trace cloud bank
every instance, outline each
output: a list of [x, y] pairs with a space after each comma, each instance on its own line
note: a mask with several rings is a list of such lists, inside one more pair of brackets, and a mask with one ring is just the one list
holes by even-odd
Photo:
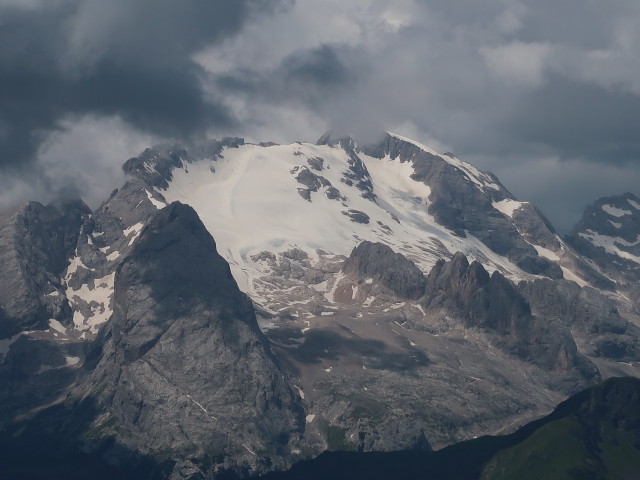
[[[123, 158], [115, 158], [147, 142], [235, 134], [254, 140], [313, 141], [327, 129], [351, 134], [366, 141], [385, 129], [404, 134], [495, 172], [519, 198], [537, 203], [561, 231], [568, 230], [586, 204], [600, 196], [631, 191], [639, 194], [640, 156], [640, 36], [635, 26], [640, 24], [640, 5], [630, 0], [603, 2], [532, 0], [469, 0], [327, 1], [191, 0], [180, 2], [138, 0], [103, 2], [96, 0], [0, 1], [0, 167], [5, 172], [28, 169], [39, 171], [55, 189], [65, 182], [51, 165], [64, 165], [75, 171], [99, 171], [107, 184], [117, 178]], [[84, 177], [78, 172], [73, 181], [82, 192]], [[80, 140], [93, 132], [101, 134], [100, 141]]]

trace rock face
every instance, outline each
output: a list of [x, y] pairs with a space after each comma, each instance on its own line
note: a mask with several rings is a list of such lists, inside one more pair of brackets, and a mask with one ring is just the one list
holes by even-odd
[[68, 263], [67, 259], [74, 255], [81, 225], [89, 217], [90, 209], [80, 200], [57, 201], [46, 206], [33, 201], [3, 219], [0, 227], [0, 383], [5, 387], [0, 389], [0, 426], [15, 416], [52, 401], [61, 394], [74, 378], [71, 366], [77, 364], [83, 352], [83, 346], [71, 340], [61, 342], [53, 336], [59, 334], [51, 326], [64, 330], [71, 322], [72, 309], [64, 293], [64, 282], [61, 277]]
[[547, 372], [553, 372], [554, 376], [553, 382], [566, 382], [571, 390], [576, 383], [586, 384], [598, 375], [595, 366], [577, 352], [577, 348], [568, 328], [550, 317], [532, 315], [529, 303], [520, 293], [514, 284], [496, 271], [490, 276], [479, 262], [469, 263], [463, 255], [457, 253], [450, 262], [440, 261], [432, 270], [427, 278], [426, 296], [421, 302], [424, 308], [444, 307], [457, 315], [467, 327], [480, 328], [497, 337], [507, 351], [513, 355], [536, 365]]
[[366, 454], [339, 452], [328, 452], [315, 459], [298, 463], [289, 472], [273, 473], [260, 478], [267, 480], [292, 480], [296, 479], [319, 480], [327, 478], [381, 480], [397, 477], [405, 479], [474, 480], [509, 480], [519, 478], [609, 478], [621, 479], [635, 478], [640, 468], [639, 428], [640, 424], [640, 381], [630, 378], [613, 378], [597, 386], [572, 396], [545, 418], [529, 423], [510, 435], [484, 437], [460, 443], [432, 453], [395, 452]]
[[485, 327], [506, 335], [518, 335], [531, 320], [531, 312], [528, 304], [518, 293], [514, 285], [497, 272], [490, 276], [481, 264], [477, 262], [469, 263], [465, 256], [458, 253], [449, 262], [443, 261], [437, 263], [427, 277], [428, 295], [424, 303], [425, 307], [437, 306], [445, 306], [459, 311], [460, 315], [468, 326]]
[[603, 358], [615, 359], [620, 362], [632, 362], [640, 356], [640, 327], [622, 317], [614, 301], [595, 289], [588, 287], [580, 288], [575, 283], [566, 281], [551, 281], [547, 279], [539, 279], [533, 282], [523, 282], [518, 288], [528, 301], [538, 317], [545, 318], [571, 329], [581, 345], [581, 352], [598, 359]]
[[62, 289], [59, 276], [67, 264], [67, 260], [74, 252], [82, 218], [90, 213], [90, 209], [80, 201], [56, 202], [46, 207], [36, 202], [30, 202], [13, 215], [5, 220], [0, 227], [0, 282], [0, 338], [14, 335], [24, 330], [46, 328], [49, 318], [60, 319], [64, 317], [64, 311], [69, 308], [56, 294]]
[[[511, 193], [507, 191], [493, 174], [479, 171], [452, 156], [436, 155], [417, 145], [397, 136], [386, 134], [380, 144], [361, 147], [362, 152], [376, 158], [388, 157], [410, 163], [415, 171], [410, 177], [431, 187], [428, 210], [434, 217], [438, 223], [452, 230], [462, 237], [470, 233], [498, 254], [506, 256], [524, 270], [530, 273], [548, 275], [554, 278], [562, 278], [562, 273], [559, 268], [547, 259], [539, 256], [534, 247], [523, 238], [510, 218], [495, 208], [495, 204], [506, 201], [516, 202], [519, 209], [523, 204], [517, 202]], [[536, 217], [530, 221], [550, 225], [538, 210], [527, 215]]]
[[359, 244], [344, 263], [342, 270], [346, 275], [352, 275], [362, 283], [370, 279], [385, 290], [399, 298], [416, 300], [424, 294], [426, 283], [425, 277], [415, 264], [402, 255], [394, 252], [391, 248], [383, 244], [365, 241]]
[[601, 198], [586, 208], [582, 218], [567, 236], [566, 240], [575, 250], [594, 261], [599, 269], [622, 284], [636, 283], [640, 278], [640, 199], [631, 193], [627, 193], [623, 195]]
[[178, 479], [180, 470], [207, 476], [224, 469], [247, 473], [285, 465], [293, 447], [298, 444], [303, 427], [299, 398], [294, 394], [277, 366], [268, 344], [258, 328], [250, 301], [239, 291], [226, 262], [217, 254], [214, 241], [191, 208], [180, 204], [172, 204], [153, 215], [130, 254], [118, 268], [116, 274], [113, 317], [98, 341], [98, 350], [92, 353], [96, 367], [75, 394], [95, 397], [102, 413], [94, 426], [106, 437], [113, 436], [121, 443], [136, 451], [177, 462], [174, 473]]

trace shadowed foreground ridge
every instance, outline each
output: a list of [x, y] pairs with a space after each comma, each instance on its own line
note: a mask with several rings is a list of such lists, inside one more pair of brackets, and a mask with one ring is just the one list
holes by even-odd
[[624, 377], [610, 379], [593, 388], [578, 393], [559, 405], [550, 415], [526, 425], [512, 434], [504, 436], [489, 436], [459, 443], [435, 452], [402, 452], [379, 453], [326, 452], [315, 459], [298, 463], [289, 472], [273, 473], [259, 478], [266, 480], [317, 480], [330, 478], [337, 480], [371, 480], [395, 478], [431, 480], [492, 480], [553, 478], [558, 479], [591, 478], [622, 479], [640, 478], [640, 379]]

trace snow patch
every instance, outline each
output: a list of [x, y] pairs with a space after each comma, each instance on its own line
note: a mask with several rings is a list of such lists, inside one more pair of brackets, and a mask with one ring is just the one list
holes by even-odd
[[132, 245], [139, 235], [144, 225], [144, 224], [140, 222], [122, 231], [127, 239], [130, 237], [128, 245]]
[[640, 210], [640, 204], [631, 199], [627, 199], [628, 203], [637, 210]]
[[335, 312], [331, 311], [323, 311], [322, 313], [321, 311], [321, 316], [331, 316], [335, 314]]
[[309, 415], [307, 415], [305, 419], [307, 423], [310, 423], [314, 421], [315, 417], [314, 413]]
[[512, 218], [515, 211], [523, 206], [527, 202], [521, 202], [510, 199], [505, 199], [498, 202], [493, 202], [492, 205], [494, 208], [510, 218]]
[[154, 198], [151, 193], [147, 190], [145, 190], [145, 192], [149, 200], [156, 209], [160, 209], [165, 208], [166, 204]]
[[373, 302], [375, 301], [375, 297], [374, 296], [370, 296], [363, 302], [363, 306], [366, 307], [370, 307]]
[[65, 280], [68, 281], [73, 274], [77, 272], [78, 268], [83, 268], [90, 271], [95, 271], [95, 269], [90, 268], [85, 265], [82, 261], [82, 259], [78, 256], [76, 251], [76, 256], [70, 259], [70, 262], [65, 276]]
[[16, 341], [22, 336], [24, 332], [21, 332], [9, 338], [4, 339], [0, 340], [0, 355], [2, 355], [2, 360], [0, 363], [3, 363], [5, 358], [9, 351], [12, 344]]
[[111, 261], [115, 260], [120, 257], [121, 254], [117, 251], [115, 251], [106, 256], [107, 260]]
[[50, 319], [49, 322], [49, 328], [58, 332], [65, 335], [67, 334], [67, 330], [58, 320], [54, 319]]
[[[114, 289], [115, 272], [93, 281], [93, 287], [87, 284], [83, 284], [77, 289], [73, 289], [69, 288], [66, 293], [70, 303], [74, 310], [73, 321], [76, 329], [84, 332], [97, 333], [99, 327], [109, 319], [112, 313], [111, 303]], [[90, 311], [86, 317], [82, 312], [81, 309]]]
[[572, 271], [570, 269], [561, 266], [563, 273], [564, 278], [567, 280], [573, 281], [581, 287], [584, 287], [588, 285], [587, 283]]
[[558, 261], [561, 259], [560, 258], [556, 253], [551, 250], [541, 246], [532, 244], [532, 245], [536, 250], [539, 256], [546, 258], [552, 261]]
[[608, 205], [606, 204], [602, 206], [602, 210], [609, 214], [610, 215], [617, 217], [621, 217], [627, 215], [632, 214], [632, 212], [628, 210], [624, 210], [616, 207], [612, 205]]
[[622, 224], [620, 223], [614, 222], [610, 220], [607, 221], [615, 228], [618, 229], [622, 227]]
[[76, 365], [80, 362], [80, 358], [79, 357], [69, 356], [65, 356], [66, 364], [66, 366], [72, 366]]
[[640, 243], [640, 235], [635, 242], [629, 242], [621, 238], [602, 235], [591, 230], [587, 230], [586, 232], [580, 232], [579, 235], [589, 241], [594, 245], [604, 248], [607, 253], [638, 263], [640, 263], [640, 257], [634, 255], [630, 253], [620, 249], [618, 245], [629, 247], [637, 245]]

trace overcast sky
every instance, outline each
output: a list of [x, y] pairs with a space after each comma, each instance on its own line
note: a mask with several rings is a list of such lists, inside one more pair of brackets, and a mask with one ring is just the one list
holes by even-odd
[[314, 141], [327, 130], [349, 133], [365, 141], [383, 130], [394, 131], [456, 155], [482, 169], [493, 171], [519, 199], [535, 202], [562, 233], [571, 227], [587, 204], [599, 197], [630, 191], [640, 195], [640, 4], [637, 0], [397, 0], [40, 0], [0, 0], [0, 208], [28, 199], [47, 200], [58, 191], [78, 193], [93, 207], [123, 182], [120, 165], [147, 146], [166, 140], [238, 135], [253, 141]]

